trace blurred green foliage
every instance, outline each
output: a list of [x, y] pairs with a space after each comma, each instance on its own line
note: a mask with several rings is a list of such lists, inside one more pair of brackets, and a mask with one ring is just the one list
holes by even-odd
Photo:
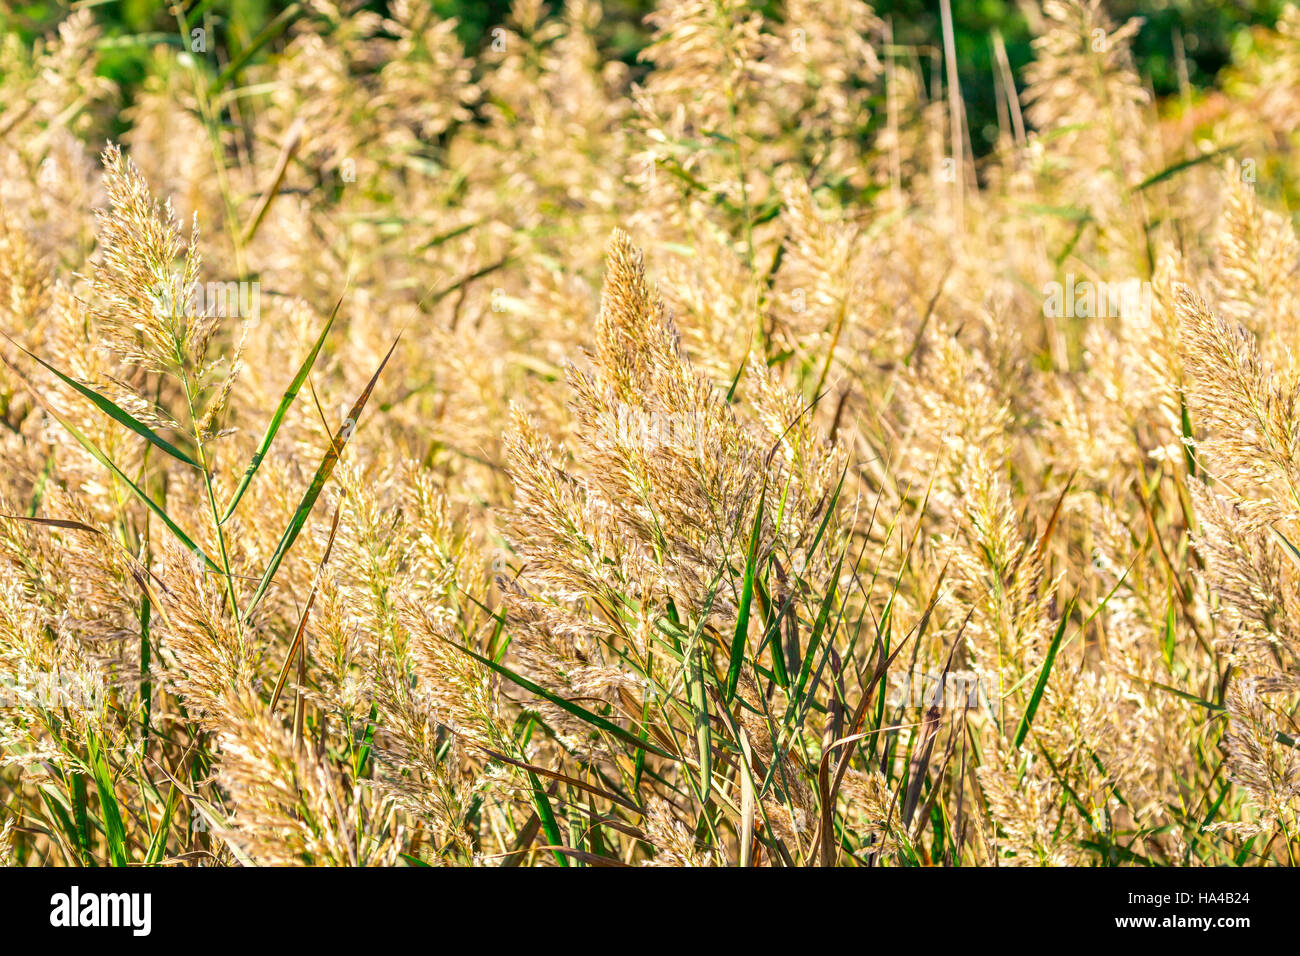
[[[1135, 16], [1145, 20], [1133, 47], [1138, 70], [1160, 97], [1176, 93], [1181, 86], [1177, 47], [1181, 39], [1189, 84], [1195, 89], [1211, 85], [1217, 73], [1230, 62], [1232, 51], [1248, 40], [1247, 33], [1253, 25], [1273, 25], [1286, 0], [1109, 0], [1105, 6], [1117, 24]], [[1031, 23], [1025, 11], [1037, 9], [1037, 0], [953, 0], [953, 17], [960, 78], [972, 138], [977, 149], [993, 144], [997, 133], [992, 34], [996, 29], [1002, 36], [1019, 85], [1022, 68], [1032, 59]], [[878, 15], [892, 22], [896, 43], [933, 47], [941, 54], [942, 38], [938, 0], [879, 0], [873, 5]]]
[[[1161, 96], [1181, 89], [1178, 44], [1184, 48], [1187, 79], [1192, 87], [1206, 87], [1236, 51], [1249, 44], [1249, 27], [1274, 22], [1285, 0], [1111, 0], [1107, 6], [1117, 22], [1136, 15], [1146, 20], [1134, 47], [1139, 70]], [[151, 48], [159, 42], [181, 43], [177, 12], [178, 6], [193, 24], [202, 16], [215, 26], [226, 59], [239, 55], [269, 21], [291, 4], [282, 0], [83, 0], [70, 6], [92, 6], [105, 31], [101, 72], [119, 84], [127, 101], [147, 72]], [[1016, 77], [1032, 57], [1030, 17], [1038, 0], [952, 0], [960, 79], [974, 145], [978, 152], [993, 144], [997, 131], [992, 34], [1001, 33]], [[918, 48], [923, 66], [941, 65], [942, 40], [938, 0], [876, 0], [876, 13], [890, 22], [896, 43]], [[606, 0], [599, 38], [609, 54], [631, 63], [647, 39], [642, 19], [653, 6], [652, 0]], [[439, 15], [458, 19], [460, 39], [471, 52], [481, 47], [492, 27], [503, 22], [509, 13], [510, 0], [427, 0]], [[0, 30], [17, 33], [28, 43], [50, 30], [70, 10], [68, 2], [0, 3]], [[364, 6], [382, 12], [388, 5], [382, 0], [368, 0]], [[780, 16], [780, 0], [768, 0], [771, 14]], [[562, 6], [561, 0], [552, 0], [553, 12]]]

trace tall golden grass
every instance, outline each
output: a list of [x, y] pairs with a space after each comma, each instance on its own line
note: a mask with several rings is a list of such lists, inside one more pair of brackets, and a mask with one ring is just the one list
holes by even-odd
[[389, 16], [319, 0], [297, 10], [281, 39], [240, 58], [212, 20], [178, 18], [179, 45], [161, 45], [129, 111], [95, 71], [99, 34], [85, 9], [33, 50], [7, 41], [0, 57], [0, 858], [13, 865], [1258, 865], [1295, 863], [1300, 847], [1300, 247], [1287, 206], [1299, 182], [1300, 12], [1292, 6], [1208, 92], [1158, 102], [1143, 85], [1128, 49], [1140, 23], [1114, 23], [1099, 0], [1044, 0], [1023, 88], [1007, 66], [995, 78], [1003, 129], [991, 155], [971, 150], [955, 71], [931, 72], [861, 0], [762, 5], [734, 0], [663, 0], [641, 66], [609, 61], [597, 44], [598, 4], [524, 1], [477, 52], [419, 2], [396, 0]]

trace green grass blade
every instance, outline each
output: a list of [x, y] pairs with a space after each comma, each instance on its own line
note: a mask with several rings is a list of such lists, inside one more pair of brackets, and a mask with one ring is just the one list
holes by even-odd
[[1162, 654], [1168, 667], [1172, 669], [1174, 662], [1174, 653], [1176, 646], [1176, 614], [1173, 594], [1170, 593], [1167, 603], [1164, 638], [1162, 644]]
[[83, 842], [80, 831], [57, 798], [45, 788], [41, 788], [37, 791], [58, 827], [66, 847], [64, 849], [71, 863], [83, 866], [87, 857], [82, 848]]
[[[541, 826], [551, 847], [561, 847], [565, 845], [561, 837], [560, 830], [549, 800], [537, 776], [529, 770], [528, 775], [532, 788], [532, 793], [535, 806]], [[551, 850], [559, 865], [567, 868], [569, 864], [566, 855], [558, 850]]]
[[388, 362], [400, 339], [399, 335], [362, 392], [353, 405], [348, 417], [335, 434], [330, 447], [322, 460], [289, 525], [285, 530], [244, 613], [246, 619], [261, 601], [281, 563], [302, 529], [319, 495], [330, 476], [351, 435], [347, 428], [348, 422], [355, 426], [384, 368]]
[[712, 757], [710, 722], [704, 673], [704, 646], [698, 642], [688, 671], [689, 695], [693, 714], [694, 728], [699, 755], [700, 767], [700, 786], [699, 797], [701, 804], [707, 805], [711, 791]]
[[815, 659], [820, 646], [822, 636], [826, 629], [830, 619], [830, 615], [836, 604], [836, 596], [840, 575], [847, 550], [842, 550], [839, 557], [826, 592], [823, 596], [806, 649], [798, 678], [791, 699], [791, 707], [801, 698], [805, 687], [810, 679]]
[[[773, 615], [757, 653], [761, 654], [764, 647], [772, 642], [773, 670], [783, 688], [789, 689], [791, 677], [787, 672], [787, 668], [783, 658], [776, 667], [776, 657], [784, 657], [785, 652], [780, 630], [787, 613], [794, 614], [793, 606], [797, 593], [797, 589], [791, 588], [788, 595]], [[808, 550], [810, 555], [816, 552], [821, 543], [838, 503], [847, 471], [846, 465], [827, 503], [816, 533]]]
[[448, 641], [449, 644], [530, 692], [545, 699], [589, 724], [616, 737], [639, 750], [644, 750], [669, 759], [675, 759], [672, 755], [637, 737], [610, 721], [572, 702], [549, 691], [507, 667], [454, 642]]
[[423, 252], [435, 248], [476, 228], [483, 223], [483, 219], [477, 219], [454, 228], [438, 235], [417, 247], [414, 251]]
[[1131, 188], [1130, 192], [1137, 193], [1144, 191], [1152, 186], [1165, 181], [1185, 170], [1214, 159], [1239, 147], [1241, 143], [1233, 143], [1221, 148], [1178, 161], [1150, 176]]
[[201, 0], [196, 6], [182, 15], [182, 22], [185, 27], [184, 36], [189, 37], [189, 28], [198, 23], [206, 11], [214, 4], [215, 0]]
[[147, 591], [142, 597], [140, 613], [140, 669], [141, 683], [140, 687], [141, 713], [141, 744], [147, 747], [151, 718], [153, 685], [151, 678], [151, 648], [150, 635], [151, 613], [151, 600]]
[[778, 685], [783, 688], [789, 688], [789, 682], [780, 630], [785, 610], [784, 606], [777, 609], [773, 597], [769, 595], [762, 579], [756, 579], [756, 589], [760, 602], [760, 607], [764, 620], [764, 638], [755, 655], [756, 660], [771, 642], [772, 673]]
[[170, 789], [162, 818], [151, 840], [145, 859], [146, 865], [157, 865], [162, 859], [166, 849], [167, 837], [175, 804], [176, 788], [174, 784]]
[[277, 679], [268, 708], [273, 713], [287, 680], [290, 667], [298, 651], [304, 636], [307, 620], [315, 601], [322, 573], [332, 550], [338, 527], [341, 509], [336, 507], [323, 556], [319, 564], [304, 607], [300, 615], [296, 629], [283, 665]]
[[372, 749], [376, 722], [378, 714], [378, 703], [372, 703], [365, 729], [362, 735], [361, 746], [355, 756], [353, 768], [355, 780], [360, 778]]
[[343, 301], [340, 297], [314, 345], [285, 391], [262, 439], [220, 520], [222, 525], [230, 518], [259, 468], [275, 437], [285, 416], [311, 371]]
[[98, 794], [110, 859], [115, 867], [125, 867], [127, 863], [125, 828], [113, 786], [112, 775], [95, 736], [90, 734], [87, 741], [89, 761]]
[[96, 865], [91, 851], [90, 836], [90, 826], [86, 780], [86, 775], [78, 770], [70, 773], [73, 818], [76, 824], [77, 844], [83, 863], [92, 866]]
[[641, 807], [619, 794], [563, 773], [546, 769], [509, 756], [481, 745], [475, 745], [489, 756], [506, 764], [533, 774], [541, 775], [592, 795], [618, 804], [636, 813], [643, 812]]
[[1180, 404], [1181, 443], [1188, 475], [1196, 478], [1198, 469], [1195, 455], [1193, 451], [1194, 433], [1187, 402], [1183, 400]]
[[1270, 529], [1275, 537], [1283, 548], [1288, 557], [1297, 568], [1300, 568], [1300, 550], [1286, 538], [1286, 536], [1274, 526], [1270, 524]]
[[1056, 630], [1050, 643], [1047, 654], [1027, 707], [1018, 727], [1014, 742], [1016, 749], [1023, 744], [1044, 692], [1055, 659], [1063, 638], [1074, 604], [1073, 597], [1066, 604], [1063, 610]]
[[194, 468], [201, 467], [194, 459], [164, 439], [115, 403], [68, 376], [43, 359], [28, 350], [8, 336], [4, 335], [9, 342], [80, 394], [111, 418], [126, 427], [170, 456]]
[[726, 699], [729, 703], [734, 698], [744, 658], [749, 619], [754, 591], [759, 541], [764, 510], [766, 486], [764, 482], [754, 520], [747, 556], [741, 597], [739, 602], [735, 632], [731, 645], [726, 687]]
[[1224, 710], [1224, 706], [1196, 695], [1164, 683], [1139, 677], [1135, 675], [1125, 673], [1125, 677], [1142, 684], [1152, 689], [1161, 691], [1172, 695], [1204, 708], [1211, 713], [1216, 713]]
[[249, 61], [261, 48], [287, 30], [302, 9], [298, 3], [292, 3], [271, 20], [230, 63], [214, 81], [208, 92], [210, 96], [222, 90], [227, 84]]
[[209, 570], [218, 572], [222, 570], [179, 526], [162, 508], [74, 426], [45, 405], [45, 410], [76, 439], [89, 454], [121, 480], [140, 501], [163, 522], [168, 529], [190, 552], [199, 555]]
[[746, 364], [743, 360], [739, 366], [735, 375], [726, 394], [725, 400], [728, 404], [732, 403], [740, 380], [743, 374]]

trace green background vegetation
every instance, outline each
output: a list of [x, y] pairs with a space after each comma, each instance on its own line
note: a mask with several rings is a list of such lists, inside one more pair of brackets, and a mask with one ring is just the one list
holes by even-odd
[[[1139, 70], [1160, 96], [1178, 92], [1181, 86], [1176, 51], [1179, 37], [1185, 51], [1188, 83], [1194, 89], [1210, 86], [1219, 70], [1251, 48], [1251, 26], [1273, 24], [1285, 0], [1113, 0], [1106, 6], [1117, 21], [1140, 15], [1146, 22], [1134, 46]], [[953, 7], [960, 76], [975, 148], [987, 148], [997, 136], [992, 36], [995, 31], [1003, 36], [1013, 68], [1018, 72], [1031, 60], [1031, 31], [1024, 7], [1033, 7], [1038, 0], [954, 0]], [[97, 16], [106, 31], [101, 72], [118, 83], [127, 101], [147, 73], [151, 48], [160, 42], [180, 44], [175, 4], [169, 0], [89, 0]], [[217, 41], [227, 58], [254, 44], [267, 24], [292, 4], [275, 0], [182, 0], [181, 7], [192, 23], [201, 12], [222, 32]], [[873, 5], [879, 15], [891, 21], [897, 43], [942, 51], [938, 0], [880, 0]], [[602, 42], [610, 55], [632, 62], [648, 37], [641, 18], [654, 6], [652, 0], [609, 0], [603, 4]], [[510, 0], [427, 0], [441, 16], [458, 18], [461, 39], [471, 52], [483, 44], [490, 29], [506, 19]], [[54, 27], [68, 12], [67, 3], [0, 3], [0, 27], [31, 42]], [[388, 5], [380, 0], [372, 0], [364, 5], [381, 13]], [[779, 2], [769, 2], [773, 13], [779, 13]], [[556, 11], [563, 5], [557, 0], [549, 5]]]

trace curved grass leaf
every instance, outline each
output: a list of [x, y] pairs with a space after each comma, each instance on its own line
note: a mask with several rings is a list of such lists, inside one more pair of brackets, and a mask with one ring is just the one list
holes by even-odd
[[550, 848], [559, 865], [563, 867], [569, 867], [567, 858], [563, 852], [564, 846], [560, 833], [559, 827], [548, 798], [538, 777], [531, 771], [527, 771], [532, 790], [535, 807], [542, 827], [550, 843]]
[[286, 682], [290, 666], [302, 642], [308, 617], [315, 601], [322, 573], [331, 553], [337, 531], [340, 515], [340, 509], [336, 507], [326, 546], [297, 626], [287, 654], [273, 691], [268, 709], [274, 711]]
[[1056, 630], [1051, 640], [1045, 660], [1024, 714], [1018, 727], [1014, 741], [1016, 749], [1023, 744], [1042, 697], [1056, 656], [1059, 649], [1074, 605], [1074, 599], [1070, 599], [1064, 607]]
[[447, 643], [515, 683], [524, 689], [552, 703], [594, 727], [610, 734], [638, 750], [644, 750], [669, 759], [678, 759], [662, 750], [645, 740], [641, 740], [613, 722], [545, 689], [502, 664], [496, 662], [448, 639]]
[[840, 574], [847, 552], [847, 548], [840, 553], [827, 590], [823, 596], [809, 639], [791, 701], [792, 708], [799, 701], [812, 675], [812, 668], [824, 634], [830, 621], [830, 615], [836, 604], [836, 596]]
[[712, 766], [712, 753], [710, 721], [704, 675], [704, 646], [698, 642], [687, 671], [689, 696], [693, 715], [694, 728], [699, 755], [700, 769], [700, 790], [698, 796], [701, 804], [707, 805], [711, 790]]
[[156, 865], [162, 860], [166, 850], [167, 836], [175, 805], [176, 789], [173, 784], [169, 792], [163, 815], [155, 831], [146, 855], [145, 861], [146, 865]]
[[759, 541], [764, 510], [766, 488], [764, 482], [754, 520], [748, 549], [741, 596], [738, 608], [736, 627], [731, 644], [726, 687], [726, 699], [729, 703], [735, 694], [743, 662], [750, 614], [754, 591]]
[[220, 92], [260, 49], [286, 31], [302, 9], [300, 4], [292, 3], [271, 20], [227, 66], [216, 79], [208, 90], [210, 96]]
[[190, 552], [199, 556], [208, 570], [219, 572], [222, 570], [176, 523], [165, 510], [137, 485], [100, 450], [74, 426], [56, 413], [46, 403], [41, 402], [46, 411], [75, 438], [89, 454], [121, 480], [138, 499], [163, 522], [168, 529]]
[[355, 426], [383, 370], [400, 340], [400, 333], [361, 394], [354, 403], [348, 417], [335, 433], [330, 446], [321, 462], [313, 479], [294, 514], [264, 572], [258, 586], [243, 615], [246, 620], [263, 598], [278, 568], [302, 529], [319, 495], [330, 476], [352, 433], [348, 424]]
[[517, 760], [499, 752], [480, 745], [475, 745], [486, 754], [499, 761], [534, 774], [539, 774], [602, 798], [617, 803], [634, 812], [642, 813], [642, 808], [630, 800], [614, 792], [583, 781], [569, 775]]
[[114, 791], [111, 773], [95, 736], [91, 734], [87, 740], [89, 761], [99, 798], [101, 812], [110, 858], [115, 867], [125, 867], [127, 863], [125, 830], [118, 802]]
[[[108, 538], [102, 530], [74, 520], [8, 514], [0, 512], [0, 519], [13, 520], [39, 525], [81, 531]], [[144, 598], [141, 612], [148, 612], [154, 597], [145, 575], [154, 580], [165, 594], [168, 590], [161, 578], [151, 569], [142, 565], [132, 566], [130, 572], [133, 578], [140, 587]], [[148, 622], [147, 613], [142, 625], [147, 630]], [[143, 655], [142, 664], [147, 664], [147, 655]]]
[[115, 403], [68, 376], [6, 335], [3, 335], [9, 342], [79, 393], [111, 418], [129, 429], [172, 457], [194, 468], [200, 468], [199, 463], [167, 441]]
[[1241, 143], [1232, 143], [1218, 149], [1199, 154], [1176, 162], [1148, 177], [1130, 189], [1130, 193], [1139, 193], [1157, 184], [1167, 180], [1187, 169], [1214, 159], [1239, 147]]
[[83, 851], [81, 834], [64, 807], [49, 789], [42, 787], [37, 791], [58, 828], [54, 833], [59, 836], [61, 848], [71, 865], [85, 865], [88, 857]]
[[262, 462], [287, 412], [307, 378], [314, 364], [337, 315], [343, 300], [340, 296], [313, 347], [304, 360], [284, 394], [259, 445], [237, 487], [219, 523], [224, 524], [233, 513]]

